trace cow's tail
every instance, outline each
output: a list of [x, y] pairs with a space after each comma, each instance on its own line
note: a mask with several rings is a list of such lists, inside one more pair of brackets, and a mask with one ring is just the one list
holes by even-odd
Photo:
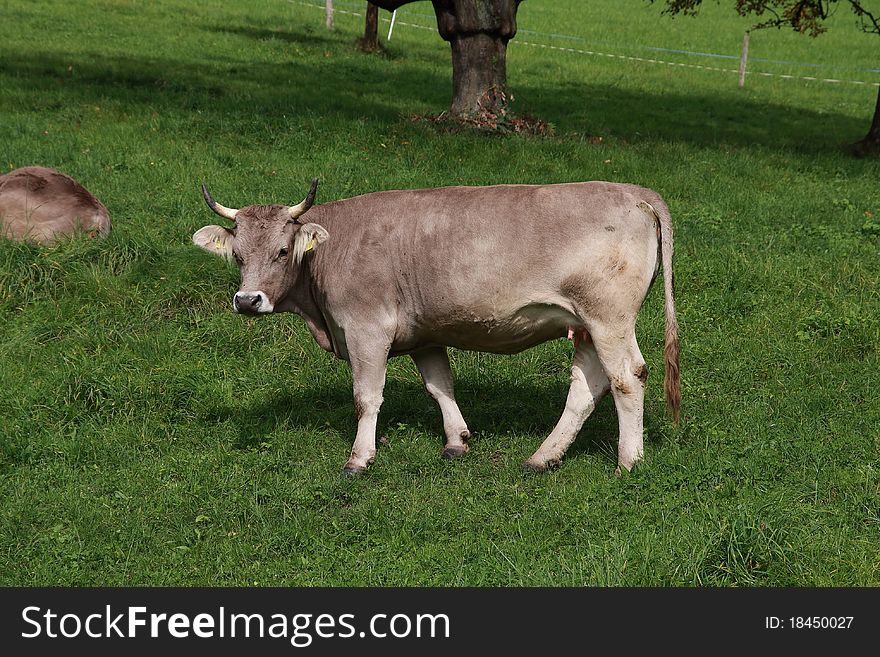
[[680, 353], [674, 294], [674, 279], [672, 263], [673, 255], [673, 234], [669, 209], [663, 200], [656, 196], [651, 206], [659, 226], [660, 252], [664, 283], [665, 317], [666, 321], [664, 354], [665, 366], [665, 380], [664, 385], [667, 408], [672, 414], [673, 422], [677, 425], [680, 419], [680, 406], [681, 402], [679, 357]]

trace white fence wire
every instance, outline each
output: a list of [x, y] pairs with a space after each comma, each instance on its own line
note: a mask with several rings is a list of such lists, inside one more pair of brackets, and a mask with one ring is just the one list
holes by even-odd
[[[518, 38], [511, 41], [510, 45], [522, 45], [545, 50], [634, 62], [727, 73], [739, 74], [739, 68], [728, 68], [683, 62], [676, 62], [650, 57], [610, 53], [597, 50], [560, 46], [539, 42], [535, 37], [563, 39], [574, 41], [584, 41], [582, 38], [570, 35], [545, 33], [519, 29], [519, 35], [527, 35], [534, 40]], [[834, 84], [847, 84], [880, 87], [880, 82], [842, 78], [786, 74], [746, 69], [746, 76], [759, 76], [783, 79]], [[406, 17], [433, 19], [432, 15], [399, 11], [393, 25], [436, 32], [436, 27], [401, 20], [401, 16]], [[641, 46], [642, 49], [692, 56], [725, 59], [739, 59], [738, 56]], [[334, 12], [350, 16], [363, 17], [365, 12], [339, 8], [340, 4], [349, 7], [365, 6], [366, 2], [360, 3], [341, 2], [337, 0], [334, 4]], [[823, 65], [800, 62], [786, 62], [756, 58], [752, 61], [803, 67], [819, 68]], [[324, 11], [326, 5], [296, 0], [287, 0], [289, 3]], [[875, 73], [880, 71], [872, 69], [856, 69], [869, 73]], [[392, 20], [383, 16], [379, 19], [387, 24]]]

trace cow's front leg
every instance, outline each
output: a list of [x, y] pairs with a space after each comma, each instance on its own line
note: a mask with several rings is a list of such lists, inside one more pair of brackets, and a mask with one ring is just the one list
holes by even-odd
[[442, 456], [447, 459], [455, 458], [467, 452], [470, 433], [454, 398], [452, 374], [446, 349], [442, 347], [423, 349], [411, 355], [421, 374], [427, 391], [437, 402], [442, 413], [446, 442]]
[[345, 474], [354, 475], [362, 472], [374, 461], [376, 452], [376, 430], [378, 414], [382, 403], [389, 346], [374, 345], [368, 348], [351, 348], [355, 345], [349, 345], [349, 355], [353, 376], [353, 386], [355, 410], [358, 422], [357, 433], [350, 457], [344, 468]]

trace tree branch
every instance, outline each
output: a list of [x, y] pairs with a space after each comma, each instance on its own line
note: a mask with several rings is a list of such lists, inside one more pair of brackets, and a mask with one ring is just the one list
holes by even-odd
[[874, 33], [880, 35], [880, 15], [875, 16], [873, 13], [864, 8], [863, 3], [859, 0], [848, 0], [853, 12], [859, 17], [862, 30], [867, 33]]
[[[735, 9], [742, 16], [754, 15], [761, 17], [769, 13], [772, 17], [755, 25], [753, 29], [773, 27], [780, 28], [788, 26], [798, 32], [807, 33], [814, 37], [826, 31], [824, 23], [831, 14], [831, 10], [840, 0], [735, 0]], [[859, 19], [862, 32], [880, 34], [880, 14], [866, 8], [864, 0], [847, 0], [852, 11]], [[663, 13], [671, 15], [683, 14], [692, 16], [696, 15], [702, 4], [702, 0], [665, 0], [665, 7]], [[657, 0], [647, 0], [653, 4]]]

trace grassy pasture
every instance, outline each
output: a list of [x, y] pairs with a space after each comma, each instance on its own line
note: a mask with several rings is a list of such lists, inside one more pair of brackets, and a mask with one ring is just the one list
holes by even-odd
[[[434, 32], [398, 24], [384, 55], [366, 56], [353, 49], [363, 19], [338, 12], [334, 33], [324, 30], [322, 10], [296, 1], [85, 0], [78, 2], [2, 0], [0, 9], [0, 172], [31, 163], [56, 167], [83, 181], [112, 211], [115, 232], [104, 242], [75, 239], [50, 248], [0, 242], [0, 585], [598, 585], [843, 586], [880, 584], [880, 163], [849, 159], [841, 148], [866, 132], [877, 87], [753, 76], [738, 90], [735, 74], [550, 50], [519, 41], [707, 65], [706, 60], [646, 47], [736, 55], [747, 22], [711, 4], [699, 20], [661, 18], [658, 8], [633, 0], [524, 2], [507, 70], [518, 109], [553, 123], [554, 136], [541, 138], [442, 132], [408, 117], [443, 110], [449, 102], [449, 51]], [[604, 179], [645, 184], [667, 197], [675, 223], [677, 300], [681, 326], [684, 421], [675, 431], [662, 403], [662, 293], [654, 288], [639, 321], [639, 341], [651, 371], [646, 404], [646, 463], [615, 479], [616, 416], [609, 398], [590, 419], [559, 470], [524, 478], [518, 469], [552, 427], [565, 402], [571, 346], [561, 340], [513, 357], [453, 352], [459, 403], [476, 436], [470, 454], [456, 462], [441, 461], [441, 418], [408, 358], [391, 361], [379, 431], [387, 439], [372, 470], [354, 481], [341, 476], [355, 428], [348, 368], [318, 348], [295, 316], [244, 319], [230, 312], [238, 272], [190, 246], [190, 234], [213, 220], [196, 189], [204, 179], [220, 203], [298, 202], [313, 175], [320, 177], [319, 202], [387, 188]], [[816, 40], [777, 31], [752, 35], [752, 58], [823, 65], [821, 76], [878, 82], [877, 44], [840, 11], [827, 34]], [[814, 76], [802, 66], [754, 61], [752, 70]], [[426, 2], [398, 15], [401, 22], [432, 26]], [[361, 3], [337, 3], [337, 8], [362, 12]]]

